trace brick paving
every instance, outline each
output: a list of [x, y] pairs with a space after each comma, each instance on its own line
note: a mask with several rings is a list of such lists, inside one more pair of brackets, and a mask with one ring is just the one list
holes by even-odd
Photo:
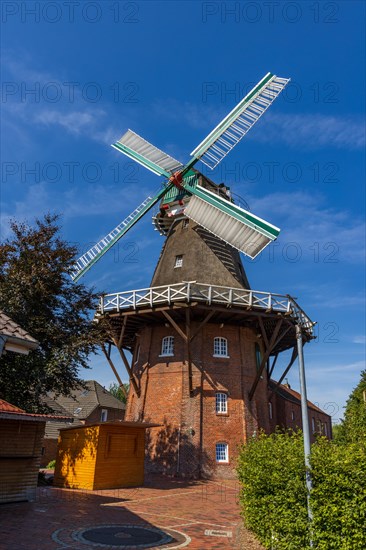
[[[95, 546], [88, 543], [80, 542], [80, 532], [86, 528], [106, 525], [138, 525], [156, 529], [177, 531], [185, 536], [177, 536], [177, 543], [158, 548], [178, 548], [185, 540], [185, 547], [192, 549], [217, 549], [238, 548], [257, 550], [262, 548], [248, 532], [242, 529], [242, 522], [239, 514], [237, 481], [187, 482], [152, 476], [146, 482], [144, 487], [97, 491], [68, 490], [49, 487], [39, 487], [35, 502], [6, 504], [0, 505], [0, 550], [82, 550], [100, 548], [118, 548], [114, 546]], [[206, 530], [214, 531], [213, 535], [204, 534]]]

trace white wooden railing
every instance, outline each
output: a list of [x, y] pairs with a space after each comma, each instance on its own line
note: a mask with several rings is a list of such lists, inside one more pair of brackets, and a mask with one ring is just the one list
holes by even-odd
[[240, 306], [250, 310], [260, 310], [268, 312], [275, 312], [287, 314], [295, 320], [297, 324], [311, 333], [314, 324], [291, 296], [259, 291], [189, 282], [114, 293], [101, 296], [98, 313], [102, 315], [106, 312], [118, 312], [129, 308], [136, 309], [148, 306], [153, 307], [159, 304], [171, 304], [177, 302], [184, 302], [189, 303], [194, 301], [203, 302], [208, 305], [215, 304], [223, 304], [227, 306]]

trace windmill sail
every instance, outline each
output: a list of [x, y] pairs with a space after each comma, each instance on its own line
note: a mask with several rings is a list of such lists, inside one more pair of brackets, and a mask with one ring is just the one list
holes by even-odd
[[193, 194], [185, 210], [185, 215], [221, 239], [250, 257], [254, 258], [271, 242], [276, 239], [279, 234], [280, 230], [276, 227], [262, 219], [198, 185], [194, 187], [186, 184], [185, 188]]
[[246, 134], [259, 119], [273, 102], [288, 83], [290, 79], [281, 78], [268, 73], [239, 103], [201, 143], [196, 148], [190, 155], [200, 160], [210, 168], [214, 169], [221, 161], [235, 146]]
[[113, 245], [135, 225], [137, 221], [143, 217], [162, 197], [170, 187], [170, 185], [160, 191], [153, 197], [149, 197], [142, 202], [137, 208], [114, 229], [78, 259], [71, 269], [71, 278], [75, 282], [103, 256]]
[[113, 147], [145, 167], [154, 173], [169, 178], [173, 172], [183, 167], [181, 163], [159, 149], [147, 141], [131, 130], [128, 130], [120, 139], [111, 146]]

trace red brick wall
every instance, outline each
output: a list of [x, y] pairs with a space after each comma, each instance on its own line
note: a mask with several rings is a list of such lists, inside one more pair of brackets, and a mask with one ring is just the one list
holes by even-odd
[[[300, 403], [291, 402], [275, 392], [272, 396], [271, 400], [272, 404], [273, 416], [270, 422], [270, 427], [271, 431], [275, 430], [276, 426], [280, 426], [282, 428], [290, 428], [294, 429], [302, 427], [301, 407]], [[332, 435], [331, 417], [326, 414], [309, 407], [308, 406], [309, 425], [311, 442], [315, 442], [315, 435], [313, 434], [321, 433], [331, 439]], [[314, 423], [315, 431], [313, 428], [313, 422]]]
[[[185, 344], [182, 338], [171, 328], [163, 326], [143, 329], [140, 334], [140, 357], [134, 368], [141, 384], [141, 394], [139, 398], [131, 389], [126, 412], [126, 420], [142, 420], [160, 423], [162, 427], [151, 429], [148, 435], [147, 458], [147, 470], [192, 477], [204, 476], [228, 478], [232, 477], [238, 452], [236, 448], [261, 427], [269, 430], [267, 385], [266, 374], [259, 383], [254, 399], [250, 402], [248, 395], [256, 374], [256, 362], [254, 345], [256, 341], [255, 333], [250, 329], [227, 325], [222, 328], [214, 324], [207, 324], [191, 344], [193, 380], [193, 395], [189, 396], [188, 368]], [[213, 358], [213, 341], [216, 336], [227, 337], [229, 358]], [[162, 338], [169, 335], [175, 336], [175, 357], [159, 358]], [[223, 416], [215, 414], [215, 394], [219, 391], [228, 394], [228, 414]], [[228, 443], [229, 464], [217, 463], [215, 454], [217, 442]], [[191, 327], [192, 333], [195, 328], [194, 322]]]

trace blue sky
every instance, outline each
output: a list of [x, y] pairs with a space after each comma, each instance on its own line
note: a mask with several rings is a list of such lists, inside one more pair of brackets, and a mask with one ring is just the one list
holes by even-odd
[[[255, 260], [243, 259], [252, 288], [295, 296], [308, 315], [317, 322], [318, 340], [304, 347], [309, 397], [337, 419], [364, 366], [365, 342], [364, 246], [365, 242], [365, 119], [364, 115], [365, 69], [365, 5], [362, 1], [332, 2], [116, 2], [2, 2], [2, 133], [1, 239], [8, 237], [8, 218], [33, 220], [47, 211], [63, 213], [62, 235], [85, 251], [110, 230], [161, 184], [158, 177], [131, 162], [109, 146], [130, 128], [184, 163], [193, 149], [267, 71], [293, 80], [267, 113], [212, 174], [201, 164], [202, 171], [218, 182], [225, 181], [248, 202], [253, 212], [281, 228], [280, 238]], [[148, 287], [164, 239], [153, 230], [149, 214], [84, 277], [85, 284], [109, 292]], [[92, 371], [83, 374], [108, 386], [115, 379], [104, 359], [100, 356], [91, 358]], [[288, 376], [293, 388], [298, 388], [297, 365]]]

